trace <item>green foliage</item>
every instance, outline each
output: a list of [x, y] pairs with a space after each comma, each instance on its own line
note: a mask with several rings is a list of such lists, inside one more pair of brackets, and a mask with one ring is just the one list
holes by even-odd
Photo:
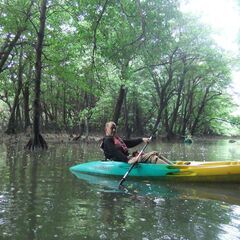
[[26, 26], [26, 20], [25, 22], [26, 16], [25, 17], [26, 11], [26, 9], [28, 9], [30, 4], [30, 0], [16, 0], [12, 1], [1, 1], [0, 3], [0, 7], [1, 11], [0, 16], [1, 30], [6, 33], [16, 32], [18, 29], [27, 27]]
[[[216, 118], [231, 119], [230, 114], [233, 106], [226, 90], [231, 81], [230, 75], [231, 59], [214, 42], [211, 38], [211, 29], [199, 23], [197, 19], [182, 14], [179, 10], [179, 1], [158, 0], [140, 1], [111, 1], [101, 0], [81, 1], [77, 0], [69, 1], [49, 1], [47, 12], [46, 29], [44, 46], [41, 96], [43, 127], [55, 125], [70, 129], [76, 128], [80, 121], [87, 121], [92, 129], [102, 127], [104, 123], [112, 118], [120, 87], [124, 86], [126, 90], [126, 104], [123, 108], [119, 124], [123, 127], [127, 119], [130, 130], [137, 133], [139, 121], [145, 130], [152, 129], [158, 119], [161, 123], [161, 132], [171, 132], [175, 134], [182, 134], [188, 129], [194, 133], [210, 133], [225, 134], [223, 126], [219, 122], [210, 120]], [[23, 87], [29, 86], [30, 92], [29, 108], [32, 109], [32, 89], [35, 71], [35, 50], [37, 33], [36, 28], [39, 22], [39, 6], [34, 2], [31, 16], [28, 20], [25, 13], [31, 1], [17, 0], [19, 1], [0, 1], [0, 48], [4, 47], [5, 41], [8, 33], [13, 34], [20, 28], [26, 28], [8, 59], [5, 71], [0, 74], [0, 101], [7, 100], [9, 109], [4, 112], [9, 112], [15, 96], [18, 78], [20, 46], [24, 52], [24, 60]], [[22, 115], [24, 107], [24, 94], [22, 93], [19, 103]]]

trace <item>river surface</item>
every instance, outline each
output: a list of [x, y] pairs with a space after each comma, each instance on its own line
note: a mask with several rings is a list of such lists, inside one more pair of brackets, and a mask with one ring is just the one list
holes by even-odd
[[[70, 173], [69, 167], [79, 163], [103, 158], [98, 144], [51, 144], [46, 152], [32, 152], [24, 151], [22, 145], [9, 146], [4, 144], [0, 144], [0, 239], [23, 240], [46, 240], [57, 239], [61, 240], [102, 239], [135, 239], [148, 240], [163, 239], [170, 240], [175, 239], [204, 240], [225, 239], [235, 240], [240, 239], [240, 184], [209, 184], [175, 183], [139, 181], [127, 179], [124, 190], [118, 190], [119, 179], [114, 179], [84, 176], [79, 179]], [[195, 140], [193, 144], [187, 145], [176, 143], [161, 143], [153, 142], [148, 146], [148, 150], [158, 150], [171, 160], [215, 161], [240, 160], [240, 140], [234, 143], [230, 143], [226, 140]]]

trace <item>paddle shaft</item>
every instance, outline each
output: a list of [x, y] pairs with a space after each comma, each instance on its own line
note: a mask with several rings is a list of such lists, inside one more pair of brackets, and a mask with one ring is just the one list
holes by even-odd
[[[129, 169], [125, 174], [120, 181], [119, 186], [120, 187], [126, 179], [129, 174], [134, 167], [137, 163], [139, 158], [142, 154], [151, 140], [153, 135], [149, 138], [149, 140], [144, 146], [140, 152], [138, 154], [136, 158], [136, 162], [133, 163]], [[155, 131], [154, 132], [155, 134]]]

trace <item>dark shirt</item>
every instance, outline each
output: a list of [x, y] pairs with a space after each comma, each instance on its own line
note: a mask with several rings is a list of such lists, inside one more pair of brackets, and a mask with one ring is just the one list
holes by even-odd
[[[103, 139], [102, 150], [103, 148], [104, 153], [106, 158], [111, 160], [118, 161], [128, 162], [129, 158], [129, 153], [125, 153], [118, 149], [114, 143], [114, 140], [112, 136], [105, 136]], [[134, 147], [143, 142], [142, 138], [137, 138], [135, 139], [123, 140], [123, 141], [129, 149], [130, 148]]]

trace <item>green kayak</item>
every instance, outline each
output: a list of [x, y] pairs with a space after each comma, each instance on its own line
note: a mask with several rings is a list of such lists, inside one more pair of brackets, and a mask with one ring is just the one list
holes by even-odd
[[[173, 165], [163, 164], [153, 164], [139, 163], [134, 166], [132, 170], [129, 174], [129, 177], [135, 177], [147, 179], [153, 179], [177, 181], [202, 182], [240, 182], [240, 161], [225, 161], [203, 162], [192, 162], [176, 161]], [[70, 170], [75, 175], [83, 173], [86, 174], [108, 176], [113, 176], [120, 177], [124, 176], [131, 166], [130, 164], [124, 162], [108, 161], [93, 161], [90, 162], [79, 164], [71, 167]]]
[[[123, 162], [109, 161], [92, 161], [94, 162], [89, 162], [81, 164], [76, 165], [70, 168], [70, 171], [75, 174], [76, 173], [84, 173], [96, 175], [120, 176], [122, 176], [127, 172], [131, 165], [127, 163]], [[135, 166], [130, 173], [129, 176], [136, 177], [154, 178], [159, 177], [163, 177], [167, 175], [180, 172], [180, 170], [176, 167], [165, 164], [148, 164], [140, 163], [135, 165]]]

